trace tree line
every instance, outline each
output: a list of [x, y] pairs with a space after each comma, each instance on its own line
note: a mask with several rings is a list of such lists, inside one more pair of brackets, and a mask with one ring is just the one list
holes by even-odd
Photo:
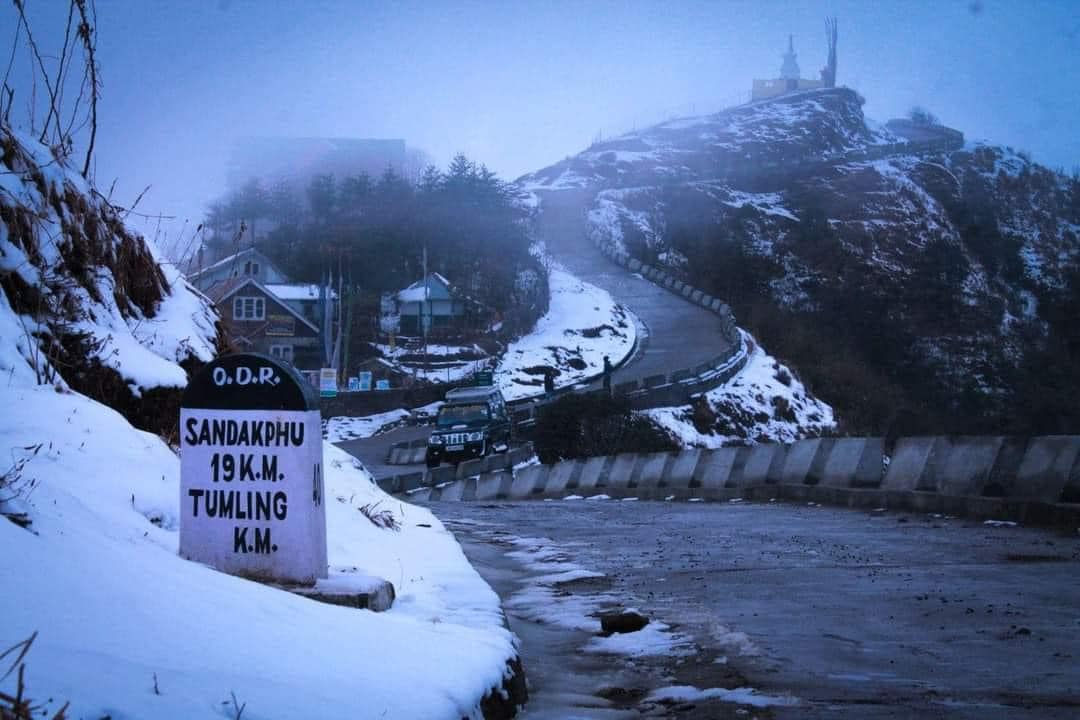
[[252, 242], [298, 282], [319, 282], [341, 276], [352, 289], [359, 317], [374, 317], [381, 294], [400, 290], [423, 277], [425, 258], [428, 271], [441, 273], [468, 298], [474, 311], [502, 319], [507, 334], [524, 333], [547, 308], [546, 271], [529, 250], [528, 211], [515, 189], [486, 167], [459, 153], [444, 170], [429, 165], [414, 184], [389, 167], [378, 179], [364, 173], [338, 178], [331, 174], [316, 174], [303, 188], [281, 179], [268, 186], [256, 177], [210, 206], [204, 222], [204, 246], [212, 260], [249, 246]]

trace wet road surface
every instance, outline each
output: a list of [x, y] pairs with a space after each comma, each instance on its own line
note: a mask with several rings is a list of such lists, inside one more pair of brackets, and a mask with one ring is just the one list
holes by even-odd
[[[1078, 533], [986, 524], [939, 517], [780, 504], [557, 501], [516, 503], [433, 503], [429, 506], [459, 535], [471, 560], [507, 601], [531, 574], [506, 552], [513, 537], [544, 538], [582, 567], [601, 572], [606, 577], [555, 588], [569, 597], [602, 593], [612, 602], [635, 607], [692, 639], [693, 655], [683, 659], [584, 655], [579, 651], [591, 634], [561, 631], [530, 619], [520, 606], [507, 609], [522, 639], [526, 672], [533, 666], [534, 701], [525, 717], [602, 717], [951, 718], [1080, 718], [1080, 537]], [[769, 696], [798, 698], [794, 707], [749, 708], [717, 700], [662, 706], [639, 702], [648, 691], [672, 684], [730, 688], [747, 685]], [[588, 710], [572, 699], [599, 694], [621, 700]]]

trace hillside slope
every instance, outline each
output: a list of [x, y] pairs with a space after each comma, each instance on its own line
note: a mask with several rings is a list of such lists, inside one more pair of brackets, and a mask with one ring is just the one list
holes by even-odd
[[190, 287], [175, 266], [164, 263], [156, 247], [125, 227], [122, 215], [49, 148], [4, 126], [0, 126], [0, 329], [4, 350], [0, 355], [0, 371], [10, 383], [55, 385], [58, 389], [72, 389], [114, 407], [140, 428], [168, 434], [175, 423], [180, 389], [187, 384], [187, 372], [212, 359], [221, 343], [216, 312], [205, 298]]
[[1033, 163], [1022, 153], [983, 143], [960, 144], [958, 134], [937, 127], [927, 133], [941, 140], [913, 145], [863, 117], [860, 97], [848, 88], [797, 93], [704, 117], [673, 121], [615, 139], [520, 180], [528, 188], [583, 187], [596, 193], [588, 215], [596, 238], [620, 244], [641, 260], [682, 274], [686, 281], [730, 302], [742, 324], [801, 374], [815, 394], [835, 406], [842, 429], [863, 432], [1076, 431], [1080, 415], [1059, 393], [1062, 388], [1080, 389], [1075, 350], [1080, 346], [1067, 311], [1080, 297], [1080, 182]]

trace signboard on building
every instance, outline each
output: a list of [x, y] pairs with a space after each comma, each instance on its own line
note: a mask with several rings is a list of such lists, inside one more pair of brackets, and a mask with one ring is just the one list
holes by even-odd
[[337, 371], [333, 368], [322, 368], [320, 371], [320, 377], [319, 388], [321, 397], [336, 397], [338, 389], [337, 382]]
[[232, 574], [268, 581], [309, 585], [328, 574], [322, 444], [318, 398], [311, 385], [290, 368], [267, 356], [254, 354], [224, 356], [204, 367], [190, 382], [182, 398], [180, 414], [181, 464], [180, 556]]
[[358, 373], [359, 387], [359, 391], [370, 391], [372, 388], [372, 372], [368, 371], [362, 371]]
[[358, 392], [360, 389], [360, 382], [358, 377], [348, 377], [348, 388], [349, 392]]
[[279, 315], [267, 315], [266, 319], [267, 323], [265, 331], [265, 334], [269, 336], [293, 336], [296, 334], [295, 329], [295, 318], [289, 314]]
[[390, 390], [390, 384], [389, 380], [385, 379], [376, 380], [376, 384], [375, 388], [379, 391]]

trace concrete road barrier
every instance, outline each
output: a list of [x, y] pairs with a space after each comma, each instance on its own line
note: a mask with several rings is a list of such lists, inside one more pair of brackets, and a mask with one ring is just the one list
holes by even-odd
[[427, 484], [432, 485], [438, 485], [456, 479], [456, 474], [457, 470], [455, 466], [449, 465], [442, 465], [435, 468], [429, 469], [427, 475]]
[[702, 460], [705, 451], [698, 449], [690, 449], [672, 454], [671, 460], [666, 466], [665, 472], [661, 482], [653, 493], [651, 493], [652, 497], [661, 499], [670, 495], [674, 495], [679, 499], [685, 499], [694, 496], [695, 473], [699, 464]]
[[464, 488], [464, 481], [456, 480], [455, 481], [441, 488], [434, 488], [429, 498], [433, 501], [446, 502], [456, 502], [462, 500]]
[[531, 442], [523, 446], [512, 449], [508, 455], [508, 467], [514, 467], [532, 458], [535, 454], [535, 450]]
[[1050, 503], [1061, 502], [1080, 503], [1080, 436], [1042, 436], [1032, 438], [1017, 473], [1018, 496], [1024, 496]]
[[486, 473], [477, 478], [475, 490], [475, 499], [479, 501], [504, 499], [508, 497], [513, 477], [512, 473], [504, 470]]
[[1001, 437], [955, 437], [939, 439], [938, 451], [932, 456], [933, 472], [937, 492], [941, 494], [961, 497], [982, 495], [1002, 442]]
[[695, 483], [698, 487], [696, 496], [711, 499], [721, 497], [724, 489], [735, 487], [736, 480], [741, 474], [741, 462], [737, 467], [737, 461], [745, 462], [745, 458], [749, 453], [749, 448], [726, 447], [710, 451], [701, 458], [695, 472]]
[[605, 485], [608, 467], [613, 460], [612, 456], [600, 456], [586, 459], [583, 464], [577, 484], [578, 493], [583, 495], [594, 494]]
[[635, 258], [631, 258], [628, 262], [627, 267], [632, 272], [636, 272], [640, 270], [642, 266], [641, 262]]
[[509, 465], [509, 460], [508, 453], [496, 453], [498, 454], [489, 455], [484, 458], [483, 467], [483, 472], [488, 473], [506, 469]]
[[426, 475], [422, 472], [415, 472], [397, 476], [399, 485], [398, 492], [408, 492], [425, 486], [424, 480]]
[[883, 438], [840, 438], [835, 440], [828, 457], [821, 480], [821, 484], [828, 487], [851, 488], [876, 488], [880, 486], [883, 478], [883, 462], [884, 442]]
[[653, 453], [641, 456], [630, 481], [629, 487], [631, 491], [637, 488], [648, 492], [661, 486], [662, 482], [666, 474], [668, 465], [673, 460], [673, 453], [667, 452]]
[[941, 438], [931, 437], [914, 437], [912, 438], [899, 438], [894, 449], [881, 487], [885, 490], [894, 492], [905, 491], [937, 491], [937, 485], [934, 473], [934, 462], [936, 450], [940, 445]]
[[736, 481], [736, 487], [744, 488], [761, 485], [769, 485], [780, 484], [786, 455], [786, 446], [778, 445], [757, 445], [749, 448], [742, 468], [741, 475]]
[[1028, 443], [1026, 438], [1018, 437], [1002, 437], [998, 451], [992, 467], [980, 494], [984, 496], [1009, 498], [1022, 497], [1029, 498], [1028, 489], [1022, 487], [1018, 481], [1019, 470], [1026, 452]]
[[695, 289], [690, 296], [691, 301], [699, 305], [704, 293], [700, 290]]
[[608, 494], [625, 494], [634, 476], [634, 471], [637, 465], [639, 456], [635, 453], [623, 453], [615, 456], [611, 466], [608, 471], [605, 487]]
[[556, 498], [566, 496], [576, 485], [582, 464], [579, 460], [565, 460], [552, 465], [548, 474], [544, 491], [545, 496]]
[[812, 438], [799, 441], [788, 447], [780, 479], [781, 483], [787, 485], [818, 485], [823, 477], [826, 461], [834, 443], [834, 438]]
[[688, 380], [694, 376], [693, 371], [689, 369], [681, 369], [670, 374], [670, 383], [677, 383]]
[[541, 464], [537, 464], [524, 467], [515, 472], [508, 493], [509, 499], [528, 499], [543, 495], [550, 466]]
[[693, 287], [688, 285], [684, 285], [681, 291], [682, 297], [689, 299], [694, 291]]
[[484, 458], [478, 458], [461, 462], [457, 467], [456, 478], [460, 480], [478, 475], [483, 472], [484, 464]]

